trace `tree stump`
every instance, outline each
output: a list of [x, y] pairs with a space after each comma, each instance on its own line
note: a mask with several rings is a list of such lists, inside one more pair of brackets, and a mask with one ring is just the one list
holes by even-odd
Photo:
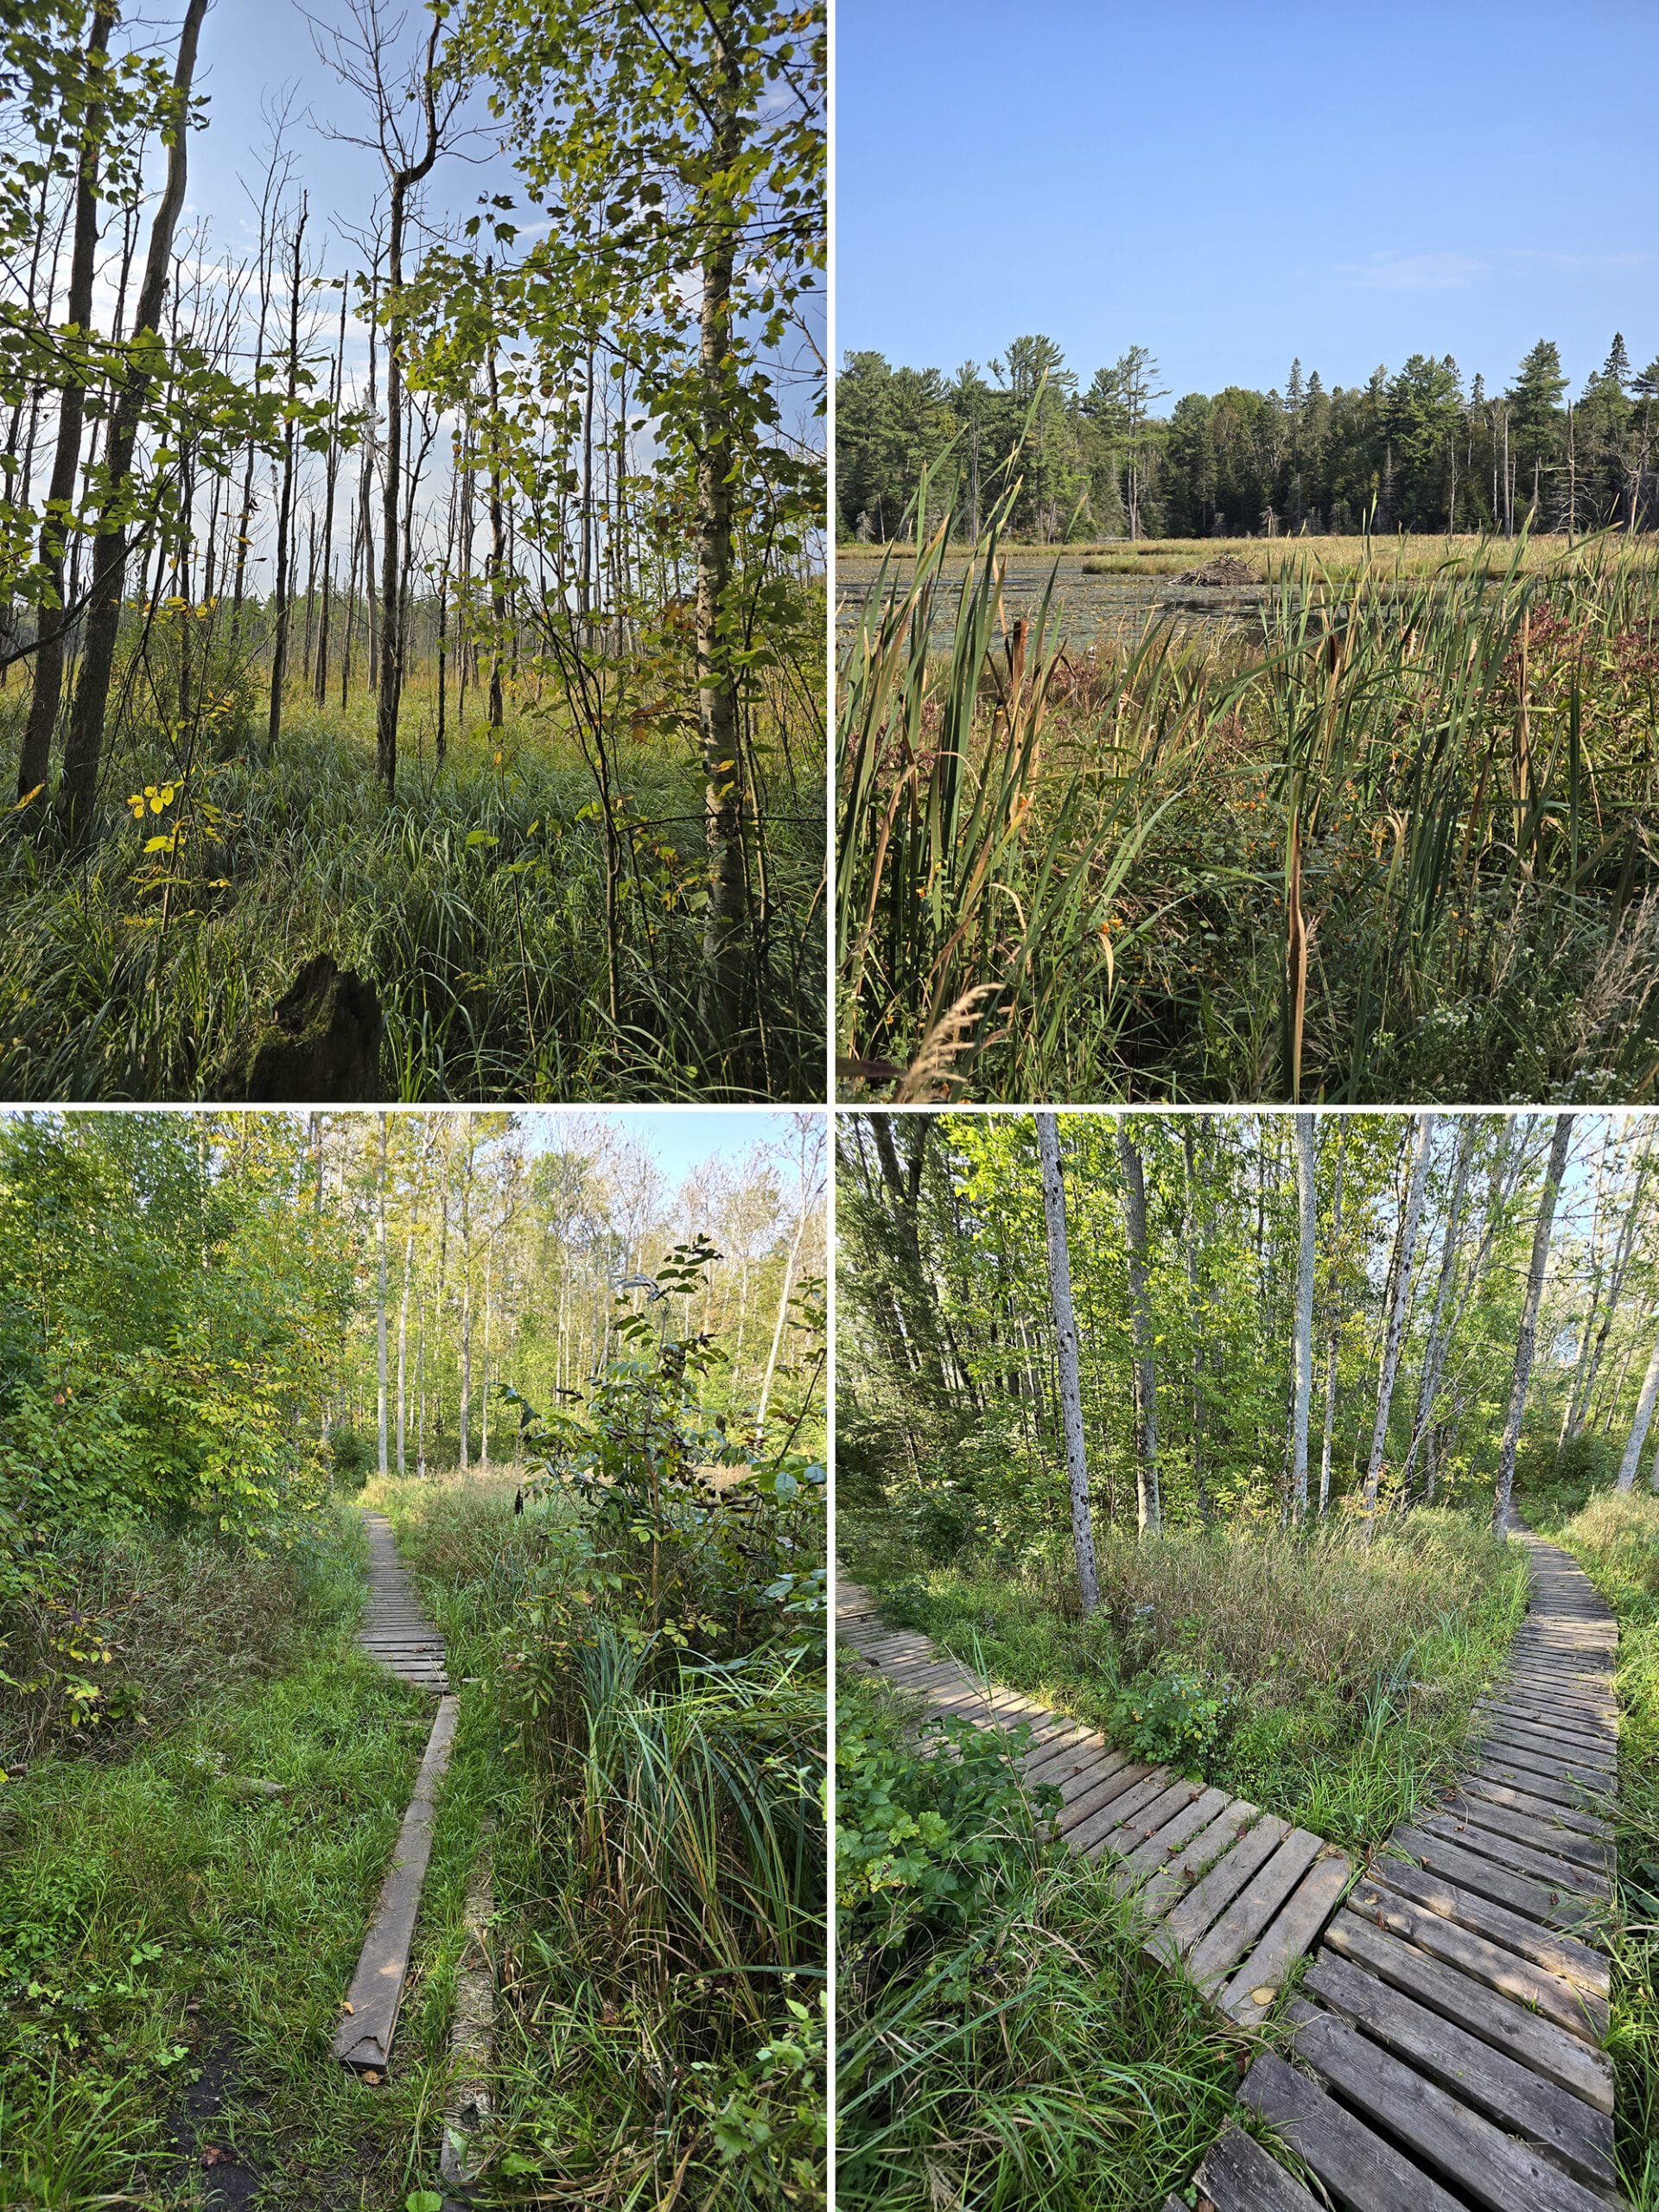
[[384, 1020], [374, 986], [353, 971], [340, 969], [331, 956], [319, 952], [306, 962], [275, 1008], [276, 1031], [257, 1048], [244, 1094], [251, 1103], [374, 1102], [384, 1097], [378, 1065]]

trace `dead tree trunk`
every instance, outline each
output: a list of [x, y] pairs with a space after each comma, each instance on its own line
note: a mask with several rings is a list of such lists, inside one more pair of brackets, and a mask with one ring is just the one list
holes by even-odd
[[[61, 696], [67, 613], [64, 597], [64, 546], [79, 465], [85, 411], [85, 383], [72, 369], [60, 388], [56, 440], [38, 551], [44, 578], [37, 603], [32, 696], [20, 754], [16, 795], [23, 801], [46, 784], [49, 774], [51, 743]], [[102, 103], [92, 102], [83, 118], [76, 171], [73, 240], [65, 321], [80, 340], [89, 336], [98, 231], [97, 200], [99, 145], [104, 119]], [[114, 0], [99, 0], [89, 30], [85, 54], [88, 79], [101, 72], [115, 16]]]

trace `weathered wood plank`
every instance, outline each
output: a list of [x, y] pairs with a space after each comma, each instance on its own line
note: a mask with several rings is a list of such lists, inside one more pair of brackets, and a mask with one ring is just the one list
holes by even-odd
[[1613, 2110], [1613, 2075], [1605, 2056], [1562, 2026], [1527, 2009], [1527, 2003], [1496, 1993], [1467, 1973], [1432, 1958], [1395, 1934], [1382, 1931], [1361, 1913], [1344, 1909], [1336, 1915], [1325, 1934], [1325, 1946], [1423, 2005], [1605, 2115]]
[[[1302, 1987], [1336, 2014], [1452, 2095], [1459, 2105], [1482, 2114], [1510, 2133], [1548, 2150], [1585, 2185], [1603, 2190], [1615, 2183], [1611, 2118], [1336, 1952], [1324, 1949], [1307, 1971]], [[1466, 2176], [1453, 2172], [1451, 2176], [1466, 2187]]]
[[1117, 1856], [1136, 1847], [1203, 1794], [1203, 1785], [1183, 1778], [1171, 1783], [1166, 1772], [1166, 1787], [1159, 1796], [1129, 1813], [1090, 1847], [1088, 1855], [1094, 1856], [1104, 1852]]
[[[1317, 2200], [1242, 2128], [1230, 2123], [1205, 2155], [1195, 2178], [1200, 2198], [1208, 2200], [1217, 2212], [1322, 2212]], [[1179, 2199], [1170, 2199], [1180, 2212], [1186, 2212]]]
[[1402, 1824], [1391, 1840], [1393, 1848], [1413, 1857], [1419, 1863], [1541, 1925], [1570, 1929], [1584, 1926], [1593, 1919], [1593, 1902], [1524, 1876], [1510, 1874], [1483, 1855], [1419, 1826]]
[[1271, 2050], [1259, 2053], [1240, 2088], [1240, 2099], [1274, 2127], [1348, 2212], [1466, 2212], [1466, 2208], [1409, 2159]]
[[1605, 2200], [1546, 2160], [1539, 2151], [1521, 2142], [1344, 2023], [1298, 1999], [1288, 2008], [1297, 2028], [1296, 2050], [1341, 2095], [1357, 2104], [1392, 2135], [1412, 2144], [1414, 2155], [1490, 2212], [1608, 2212]]
[[1066, 1803], [1057, 1822], [1058, 1834], [1068, 1837], [1117, 1798], [1148, 1778], [1149, 1770], [1135, 1763], [1128, 1763], [1093, 1786], [1087, 1793]]
[[1198, 1941], [1217, 1916], [1243, 1888], [1291, 1832], [1289, 1824], [1270, 1815], [1252, 1826], [1167, 1914], [1147, 1948], [1171, 1964]]
[[[1143, 1917], [1158, 1919], [1187, 1888], [1231, 1850], [1243, 1832], [1259, 1818], [1259, 1808], [1246, 1800], [1233, 1800], [1175, 1856], [1141, 1885], [1136, 1902]], [[1155, 1849], [1158, 1839], [1142, 1849]]]
[[1167, 1776], [1162, 1769], [1153, 1770], [1146, 1778], [1103, 1805], [1101, 1809], [1069, 1831], [1068, 1840], [1073, 1848], [1086, 1855], [1123, 1820], [1124, 1816], [1162, 1795], [1167, 1786]]
[[1606, 1999], [1611, 1991], [1611, 1968], [1604, 1957], [1581, 1941], [1564, 1932], [1554, 1931], [1459, 1884], [1438, 1872], [1398, 1856], [1386, 1855], [1373, 1861], [1368, 1872], [1372, 1880], [1546, 1968], [1592, 1995]]
[[1113, 1878], [1120, 1891], [1136, 1885], [1147, 1876], [1168, 1865], [1192, 1839], [1208, 1827], [1231, 1802], [1225, 1792], [1213, 1788], [1204, 1790], [1166, 1824], [1123, 1856]]
[[[1346, 1908], [1374, 1929], [1389, 1931], [1405, 1939], [1414, 1948], [1458, 1969], [1461, 1977], [1482, 1982], [1593, 2048], [1605, 2037], [1610, 2015], [1607, 2001], [1506, 1947], [1425, 1907], [1381, 1884], [1362, 1878], [1346, 1902]], [[1338, 1934], [1344, 1916], [1338, 1916], [1325, 1940], [1343, 1948]]]
[[1574, 1859], [1605, 1875], [1614, 1864], [1615, 1853], [1609, 1844], [1570, 1827], [1548, 1816], [1527, 1812], [1492, 1802], [1480, 1794], [1459, 1791], [1449, 1794], [1442, 1802], [1446, 1813], [1560, 1858]]
[[1200, 1989], [1212, 1990], [1259, 1936], [1322, 1849], [1321, 1840], [1306, 1830], [1293, 1828], [1262, 1869], [1187, 1955], [1187, 1970]]
[[1503, 1870], [1534, 1878], [1561, 1894], [1592, 1900], [1605, 1900], [1611, 1896], [1611, 1886], [1605, 1875], [1574, 1860], [1527, 1846], [1518, 1840], [1452, 1814], [1433, 1812], [1420, 1816], [1420, 1827], [1489, 1859]]
[[1589, 1840], [1611, 1840], [1615, 1832], [1611, 1822], [1570, 1805], [1565, 1805], [1496, 1781], [1478, 1773], [1460, 1777], [1459, 1786], [1464, 1795], [1543, 1819]]
[[415, 1787], [346, 1999], [344, 2016], [334, 2039], [333, 2054], [340, 2063], [358, 2070], [384, 2070], [390, 2056], [431, 1842], [437, 1789], [449, 1761], [459, 1712], [459, 1698], [447, 1694], [441, 1698]]
[[1317, 1860], [1291, 1893], [1219, 2000], [1220, 2009], [1245, 2028], [1260, 2026], [1271, 2011], [1287, 1972], [1319, 1936], [1347, 1885], [1351, 1870], [1345, 1856], [1335, 1852]]

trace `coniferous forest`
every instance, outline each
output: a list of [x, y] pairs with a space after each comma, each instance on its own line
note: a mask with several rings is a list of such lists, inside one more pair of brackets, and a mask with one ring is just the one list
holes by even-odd
[[1602, 365], [1574, 392], [1554, 342], [1541, 339], [1504, 378], [1465, 372], [1452, 357], [1414, 353], [1395, 370], [1379, 365], [1362, 385], [1329, 386], [1298, 357], [1281, 389], [1170, 395], [1148, 349], [1137, 344], [1085, 379], [1044, 335], [1017, 337], [997, 359], [946, 371], [892, 366], [879, 352], [849, 352], [837, 378], [836, 525], [842, 540], [884, 540], [902, 535], [923, 476], [948, 455], [965, 486], [957, 517], [963, 534], [975, 537], [992, 487], [1014, 466], [1021, 482], [1007, 522], [1012, 538], [1046, 544], [1101, 539], [1376, 533], [1582, 532], [1613, 524], [1644, 531], [1659, 524], [1654, 435], [1659, 357], [1638, 370], [1617, 332]]

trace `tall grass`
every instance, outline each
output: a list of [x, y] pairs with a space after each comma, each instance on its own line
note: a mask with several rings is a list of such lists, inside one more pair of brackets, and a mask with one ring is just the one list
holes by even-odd
[[[1234, 2041], [1190, 1985], [1161, 1971], [1144, 1952], [1130, 1902], [1115, 1895], [1108, 1872], [1046, 1840], [1010, 1764], [995, 1782], [960, 1788], [960, 1777], [997, 1768], [998, 1732], [962, 1728], [950, 1745], [932, 1732], [906, 1738], [904, 1713], [881, 1689], [848, 1677], [838, 1695], [839, 1915], [838, 2203], [852, 2212], [934, 2212], [940, 2205], [1137, 2212], [1182, 2184], [1227, 2117], [1236, 2079]], [[866, 1853], [890, 1829], [894, 1846], [873, 1872]]]
[[1344, 1099], [1646, 1095], [1659, 1068], [1659, 923], [1649, 823], [1659, 774], [1659, 656], [1650, 559], [1624, 539], [1605, 540], [1541, 568], [1527, 546], [1448, 552], [1430, 573], [1376, 554], [1357, 571], [1325, 566], [1313, 540], [1281, 562], [1254, 628], [1185, 639], [1160, 614], [1136, 641], [1068, 661], [1050, 587], [1023, 646], [995, 651], [1001, 552], [993, 530], [960, 579], [950, 653], [931, 651], [946, 582], [944, 531], [920, 546], [908, 572], [882, 570], [844, 657], [840, 696], [840, 1033], [848, 1082], [865, 1096], [896, 1082], [901, 1096]]
[[1069, 1564], [1058, 1551], [1014, 1562], [972, 1557], [918, 1570], [913, 1546], [876, 1519], [842, 1535], [851, 1565], [879, 1590], [891, 1618], [924, 1630], [970, 1665], [1071, 1712], [1121, 1741], [1135, 1710], [1161, 1712], [1182, 1738], [1179, 1750], [1147, 1747], [1333, 1840], [1372, 1848], [1428, 1793], [1451, 1778], [1476, 1699], [1500, 1667], [1525, 1605], [1525, 1563], [1474, 1516], [1437, 1510], [1419, 1512], [1366, 1545], [1342, 1527], [1298, 1535], [1179, 1529], [1152, 1540], [1109, 1535], [1096, 1541], [1102, 1604], [1084, 1619]]
[[458, 1672], [474, 1677], [495, 1734], [497, 1939], [504, 2001], [498, 2016], [498, 2124], [487, 2150], [507, 2202], [524, 2192], [639, 2209], [694, 2202], [720, 2212], [822, 2202], [825, 1979], [824, 1688], [815, 1638], [790, 1637], [710, 1665], [621, 1629], [597, 1607], [562, 1669], [552, 1708], [528, 1701], [521, 1654], [537, 1640], [555, 1562], [585, 1555], [586, 1510], [573, 1494], [554, 1488], [515, 1515], [511, 1477], [371, 1483], [365, 1498], [386, 1509]]
[[[610, 837], [596, 817], [594, 783], [573, 742], [526, 715], [514, 728], [453, 740], [442, 770], [412, 747], [395, 803], [385, 801], [362, 715], [296, 714], [273, 758], [251, 736], [229, 757], [200, 765], [178, 785], [175, 741], [140, 734], [112, 768], [95, 836], [84, 856], [67, 857], [17, 813], [3, 818], [0, 1093], [19, 1100], [238, 1096], [276, 1003], [308, 957], [324, 950], [375, 984], [386, 1020], [380, 1073], [385, 1096], [409, 1099], [807, 1097], [822, 1088], [823, 833], [782, 768], [764, 794], [766, 894], [735, 1048], [718, 1044], [703, 1014], [702, 785], [694, 763], [668, 739], [645, 734], [629, 746], [627, 789], [613, 794]], [[146, 786], [176, 791], [162, 816], [135, 820], [123, 802]], [[180, 829], [180, 857], [145, 854], [151, 837]], [[0, 707], [0, 737], [19, 727], [20, 693]], [[613, 1015], [607, 912], [618, 916]]]

